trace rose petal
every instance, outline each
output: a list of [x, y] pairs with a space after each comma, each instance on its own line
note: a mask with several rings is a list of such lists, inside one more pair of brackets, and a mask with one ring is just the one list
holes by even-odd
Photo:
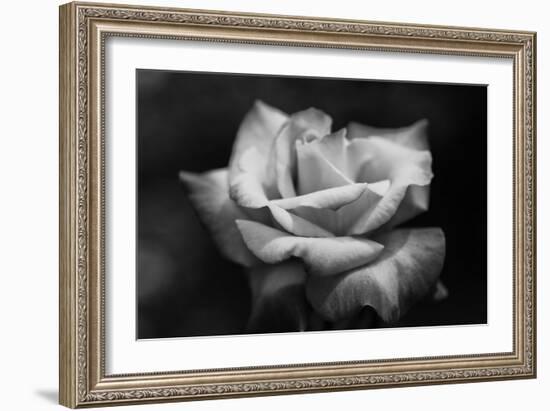
[[250, 270], [249, 277], [252, 294], [252, 307], [247, 328], [249, 332], [281, 332], [304, 331], [307, 327], [310, 309], [305, 298], [305, 281], [307, 276], [302, 264], [294, 259], [277, 264], [261, 265]]
[[240, 126], [234, 143], [230, 161], [230, 177], [234, 177], [235, 167], [239, 162], [241, 156], [249, 147], [255, 147], [258, 152], [259, 156], [263, 161], [267, 161], [274, 140], [283, 125], [289, 118], [285, 113], [259, 100], [257, 100], [244, 118]]
[[289, 119], [288, 115], [276, 108], [269, 105], [262, 101], [257, 100], [244, 118], [238, 130], [236, 139], [233, 146], [231, 159], [238, 159], [240, 153], [252, 145], [258, 148], [259, 152], [265, 157], [269, 154], [273, 141], [283, 124]]
[[422, 119], [409, 126], [400, 128], [379, 128], [352, 122], [348, 126], [348, 138], [352, 139], [369, 137], [374, 136], [378, 136], [383, 137], [401, 145], [418, 150], [429, 150], [427, 133], [428, 125], [428, 120]]
[[248, 248], [260, 259], [266, 263], [271, 264], [281, 262], [292, 257], [297, 257], [302, 259], [310, 273], [323, 276], [335, 274], [363, 265], [373, 260], [382, 252], [383, 246], [374, 241], [362, 238], [348, 237], [317, 238], [297, 237], [253, 221], [245, 220], [237, 220], [237, 225]]
[[385, 196], [376, 203], [374, 207], [368, 209], [361, 218], [354, 222], [350, 230], [354, 235], [366, 234], [370, 233], [388, 223], [394, 215], [399, 207], [406, 193], [407, 187], [405, 186], [394, 184]]
[[306, 290], [309, 301], [318, 312], [327, 319], [335, 321], [356, 315], [364, 306], [372, 306], [384, 322], [393, 322], [400, 318], [410, 307], [426, 295], [436, 283], [443, 266], [445, 251], [445, 239], [442, 230], [437, 228], [395, 230], [375, 238], [385, 246], [384, 250], [374, 262], [336, 276], [324, 277], [309, 277]]
[[333, 237], [334, 235], [330, 232], [311, 222], [299, 216], [289, 212], [275, 205], [269, 205], [268, 207], [273, 217], [274, 221], [280, 225], [284, 230], [297, 236], [306, 237]]
[[296, 174], [296, 160], [295, 143], [299, 138], [303, 141], [320, 138], [324, 135], [329, 133], [332, 121], [330, 117], [321, 111], [313, 108], [312, 108], [293, 114], [281, 129], [274, 142], [268, 165], [268, 177], [276, 182], [277, 187], [281, 197], [292, 197], [296, 195], [296, 191], [294, 185], [294, 181]]
[[341, 217], [336, 210], [326, 208], [322, 208], [306, 206], [298, 206], [298, 207], [291, 209], [292, 214], [296, 215], [328, 231], [337, 236], [344, 235], [342, 228], [342, 224]]
[[[310, 143], [296, 142], [297, 163], [298, 175], [298, 193], [301, 195], [321, 190], [352, 184], [354, 183], [328, 159], [333, 156], [336, 159], [342, 158], [335, 155], [340, 148], [335, 147], [329, 143], [323, 145], [319, 141], [338, 141], [338, 137], [332, 137], [327, 136], [320, 140], [316, 140]], [[345, 135], [341, 131], [340, 136]], [[336, 152], [332, 152], [333, 147]], [[325, 150], [328, 150], [325, 156]]]
[[432, 302], [438, 303], [444, 300], [448, 297], [449, 293], [449, 292], [446, 286], [440, 281], [439, 280], [436, 284], [435, 288], [433, 290], [431, 297]]
[[228, 173], [227, 169], [219, 169], [202, 174], [197, 174], [185, 172], [180, 172], [180, 179], [189, 191], [189, 197], [197, 213], [212, 235], [214, 240], [222, 254], [230, 260], [245, 266], [250, 266], [258, 262], [257, 258], [251, 253], [243, 241], [242, 237], [234, 220], [247, 217], [238, 206], [229, 198], [227, 185]]
[[229, 192], [230, 198], [234, 200], [237, 204], [243, 207], [254, 208], [264, 207], [268, 202], [268, 198], [266, 194], [266, 190], [262, 182], [262, 171], [258, 170], [258, 165], [263, 163], [261, 155], [255, 147], [251, 147], [241, 155], [238, 163], [234, 167], [234, 172], [233, 177], [229, 179]]
[[367, 160], [363, 162], [357, 176], [356, 181], [361, 182], [372, 182], [389, 179], [393, 182], [397, 180], [411, 181], [411, 184], [416, 184], [423, 185], [428, 184], [432, 177], [431, 164], [432, 160], [431, 153], [426, 150], [421, 151], [409, 148], [380, 137], [368, 137], [370, 138], [356, 139], [351, 142], [349, 147], [355, 152], [360, 153], [365, 153]]
[[367, 184], [352, 184], [349, 185], [323, 190], [299, 196], [276, 200], [272, 200], [271, 203], [287, 210], [299, 207], [306, 206], [318, 208], [325, 208], [336, 209], [354, 201], [361, 196]]
[[358, 235], [366, 232], [365, 227], [368, 227], [373, 213], [384, 197], [379, 193], [384, 193], [388, 191], [389, 181], [385, 180], [374, 184], [367, 184], [363, 193], [357, 200], [344, 206], [337, 210], [341, 224], [341, 231], [347, 235]]
[[418, 185], [412, 184], [407, 187], [405, 195], [394, 215], [386, 224], [387, 227], [391, 228], [411, 219], [420, 214], [428, 210], [429, 206], [430, 189], [430, 185]]
[[[319, 139], [313, 140], [306, 145], [310, 146], [310, 150], [314, 149], [318, 152], [317, 156], [322, 157], [325, 163], [329, 163], [333, 169], [337, 170], [348, 182], [356, 182], [357, 175], [363, 163], [370, 158], [370, 153], [360, 150], [358, 151], [356, 147], [352, 146], [350, 142], [346, 137], [347, 129], [342, 129], [334, 133], [326, 135]], [[315, 174], [308, 177], [311, 178], [315, 177]]]
[[[342, 129], [337, 132], [324, 136], [322, 139], [309, 143], [317, 145], [324, 156], [332, 165], [351, 181], [356, 182], [365, 182], [356, 180], [363, 164], [371, 158], [372, 154], [367, 151], [362, 149], [356, 145], [352, 145], [352, 142], [346, 137], [347, 133], [347, 129]], [[373, 182], [371, 179], [367, 182]]]
[[[429, 151], [420, 151], [406, 147], [379, 137], [369, 137], [371, 138], [357, 139], [353, 140], [349, 147], [355, 147], [357, 152], [369, 153], [370, 157], [362, 166], [357, 177], [358, 181], [377, 181], [388, 179], [392, 182], [390, 187], [369, 217], [365, 221], [362, 227], [357, 227], [354, 233], [367, 233], [376, 229], [389, 222], [390, 227], [407, 220], [426, 210], [428, 206], [429, 196], [429, 185], [433, 176], [431, 168], [432, 157]], [[413, 188], [417, 186], [423, 188]], [[394, 220], [390, 221], [395, 216]]]
[[348, 164], [347, 149], [349, 142], [346, 137], [347, 133], [347, 129], [340, 129], [339, 131], [323, 136], [323, 138], [317, 141], [310, 143], [318, 146], [323, 155], [339, 170], [343, 172], [345, 171]]
[[[232, 190], [232, 196], [240, 205], [253, 207], [264, 205], [258, 197], [259, 193], [270, 198], [276, 197], [277, 190], [275, 181], [267, 179], [266, 166], [274, 140], [283, 125], [289, 118], [286, 114], [260, 101], [256, 101], [253, 107], [246, 115], [239, 128], [229, 163], [229, 179]], [[250, 188], [255, 193], [247, 193]]]
[[323, 209], [312, 207], [302, 206], [292, 209], [293, 213], [339, 236], [360, 234], [364, 231], [362, 229], [372, 212], [381, 200], [383, 196], [379, 193], [384, 193], [387, 189], [389, 182], [388, 180], [374, 184], [364, 184], [362, 193], [354, 200], [342, 206], [335, 210], [329, 209]]

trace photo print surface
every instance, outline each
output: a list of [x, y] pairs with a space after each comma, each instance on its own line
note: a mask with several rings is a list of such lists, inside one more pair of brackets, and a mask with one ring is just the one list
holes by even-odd
[[167, 71], [137, 69], [137, 338], [157, 338], [403, 327], [480, 324], [487, 322], [487, 157], [487, 91], [484, 85], [447, 84]]

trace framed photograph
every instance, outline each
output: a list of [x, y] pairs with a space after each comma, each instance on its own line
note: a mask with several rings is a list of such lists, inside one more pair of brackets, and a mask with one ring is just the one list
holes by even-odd
[[107, 405], [527, 378], [536, 376], [535, 225], [535, 100], [536, 33], [512, 31], [83, 3], [70, 3], [60, 7], [60, 404], [71, 407]]

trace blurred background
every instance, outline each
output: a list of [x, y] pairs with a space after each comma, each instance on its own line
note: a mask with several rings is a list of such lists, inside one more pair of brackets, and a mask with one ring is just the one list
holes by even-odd
[[320, 108], [332, 117], [334, 130], [345, 127], [348, 122], [355, 121], [379, 127], [403, 127], [423, 118], [429, 119], [429, 134], [435, 176], [432, 182], [430, 210], [406, 224], [413, 226], [440, 226], [445, 233], [447, 245], [445, 265], [441, 277], [449, 291], [449, 297], [438, 305], [419, 303], [394, 326], [445, 325], [486, 323], [487, 317], [486, 235], [487, 189], [486, 153], [487, 129], [487, 99], [485, 86], [333, 79], [323, 79], [137, 70], [138, 205], [137, 271], [138, 297], [138, 338], [153, 338], [243, 333], [250, 309], [250, 293], [244, 269], [220, 256], [207, 231], [201, 224], [178, 180], [179, 170], [199, 172], [227, 166], [234, 138], [241, 120], [257, 98], [288, 113], [312, 107]]

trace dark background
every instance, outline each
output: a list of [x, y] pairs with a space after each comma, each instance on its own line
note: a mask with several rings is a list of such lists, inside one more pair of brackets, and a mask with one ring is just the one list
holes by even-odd
[[350, 120], [380, 127], [402, 127], [424, 118], [429, 120], [429, 135], [435, 176], [431, 185], [431, 202], [429, 211], [413, 220], [407, 225], [443, 227], [447, 243], [445, 264], [441, 277], [449, 290], [449, 298], [438, 305], [419, 303], [396, 326], [468, 324], [487, 323], [486, 238], [486, 131], [487, 96], [485, 86], [259, 76], [137, 70], [138, 208], [138, 251], [138, 338], [152, 338], [243, 333], [250, 308], [250, 296], [246, 277], [241, 267], [223, 259], [199, 220], [178, 180], [179, 170], [199, 172], [227, 166], [234, 138], [241, 121], [257, 98], [288, 113], [292, 113], [312, 106], [323, 110], [333, 118], [333, 131], [346, 126]]

